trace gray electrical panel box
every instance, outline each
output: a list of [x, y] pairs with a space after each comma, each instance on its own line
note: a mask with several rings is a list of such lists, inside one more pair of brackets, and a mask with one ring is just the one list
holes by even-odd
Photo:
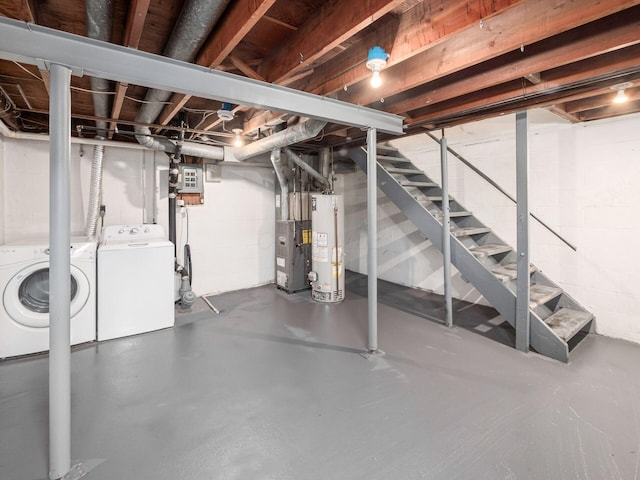
[[179, 164], [179, 177], [177, 187], [178, 193], [203, 193], [203, 170], [201, 165], [191, 164]]
[[276, 222], [276, 283], [278, 287], [290, 293], [310, 288], [307, 276], [311, 268], [311, 221], [302, 221], [286, 220]]

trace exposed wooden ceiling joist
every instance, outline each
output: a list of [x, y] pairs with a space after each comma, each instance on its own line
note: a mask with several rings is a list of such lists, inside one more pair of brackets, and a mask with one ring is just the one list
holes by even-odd
[[557, 2], [557, 0], [523, 0], [483, 20], [481, 24], [469, 26], [459, 35], [450, 36], [425, 52], [387, 69], [385, 74], [394, 81], [385, 82], [380, 89], [374, 90], [361, 83], [345, 91], [339, 92], [338, 98], [355, 104], [369, 105], [407, 90], [521, 48], [531, 44], [639, 4], [640, 0], [609, 0], [605, 2], [598, 0], [582, 0], [578, 2]]
[[319, 11], [291, 36], [290, 41], [283, 45], [275, 51], [264, 62], [264, 76], [269, 82], [278, 83], [290, 76], [311, 65], [331, 50], [363, 29], [376, 21], [395, 8], [403, 0], [364, 0], [359, 3], [358, 8], [354, 8], [353, 4], [339, 0], [330, 0], [323, 5]]
[[[527, 46], [523, 52], [512, 52], [498, 59], [496, 67], [487, 69], [475, 74], [464, 75], [459, 79], [453, 81], [447, 78], [432, 83], [433, 87], [423, 93], [407, 94], [407, 99], [397, 102], [389, 98], [384, 110], [396, 113], [406, 112], [488, 88], [494, 85], [521, 78], [533, 72], [540, 72], [600, 55], [635, 44], [640, 43], [640, 6], [630, 10], [638, 15], [629, 15], [627, 12], [603, 19], [593, 24], [570, 31], [548, 40]], [[539, 84], [545, 79], [541, 74]]]
[[[225, 12], [224, 23], [214, 31], [212, 36], [203, 48], [196, 59], [196, 64], [215, 68], [221, 64], [230, 53], [274, 4], [276, 0], [236, 0], [231, 4], [229, 12]], [[174, 94], [170, 100], [170, 104], [165, 107], [157, 121], [160, 125], [167, 125], [176, 114], [184, 107], [191, 97], [183, 94]]]
[[[131, 48], [138, 48], [149, 8], [150, 0], [132, 0], [130, 4], [125, 31], [123, 44]], [[118, 81], [116, 85], [115, 95], [112, 106], [112, 118], [117, 120], [120, 116], [128, 85]], [[111, 122], [109, 128], [108, 138], [112, 139], [116, 126], [116, 122]]]
[[[606, 102], [616, 93], [609, 88], [616, 82], [635, 78], [639, 62], [637, 48], [640, 38], [640, 0], [403, 0], [236, 0], [230, 2], [195, 61], [200, 65], [265, 80], [407, 116], [408, 132], [417, 131], [423, 126], [450, 125], [499, 114], [517, 108], [545, 106], [575, 123], [634, 111], [637, 95], [634, 87], [627, 90], [631, 102], [612, 109]], [[157, 54], [162, 52], [185, 2], [181, 0], [114, 0], [113, 43]], [[45, 132], [47, 119], [36, 112], [47, 109], [46, 75], [33, 66], [0, 61], [0, 75], [8, 82], [7, 91], [22, 109], [26, 98], [33, 108], [16, 115], [16, 128]], [[60, 0], [56, 2], [38, 2], [34, 0], [0, 0], [0, 15], [76, 34], [86, 34], [84, 0]], [[220, 108], [219, 100], [174, 94], [155, 125], [167, 125], [179, 110], [191, 111], [200, 131], [218, 131], [222, 126], [214, 112]], [[138, 85], [115, 85], [110, 118], [133, 122], [146, 89]], [[84, 124], [94, 111], [88, 76], [73, 77], [72, 105], [75, 126]], [[244, 112], [244, 132], [252, 134], [288, 119], [286, 115], [238, 105], [233, 111]], [[392, 55], [382, 73], [385, 83], [376, 91], [369, 86], [370, 71], [365, 66], [368, 50], [378, 44]], [[326, 128], [327, 142], [357, 142], [365, 133], [333, 125]], [[340, 130], [342, 139], [331, 133]], [[45, 84], [34, 81], [40, 76]]]

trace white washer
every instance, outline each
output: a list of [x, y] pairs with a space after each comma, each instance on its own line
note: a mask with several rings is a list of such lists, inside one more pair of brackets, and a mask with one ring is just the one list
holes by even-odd
[[103, 229], [101, 242], [98, 248], [98, 293], [97, 340], [102, 341], [172, 327], [174, 323], [174, 245], [165, 239], [161, 225], [146, 224], [132, 225], [108, 226]]
[[[2, 308], [0, 312], [0, 358], [5, 358], [47, 351], [49, 346], [49, 248], [46, 239], [42, 240], [26, 241], [17, 244], [0, 246], [0, 288], [2, 292]], [[71, 344], [77, 344], [96, 340], [96, 242], [83, 237], [74, 237], [71, 243], [71, 311], [70, 336]]]

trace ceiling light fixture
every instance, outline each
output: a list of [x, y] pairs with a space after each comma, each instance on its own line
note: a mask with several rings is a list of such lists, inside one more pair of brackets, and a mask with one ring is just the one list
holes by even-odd
[[614, 103], [623, 103], [629, 100], [625, 93], [624, 89], [619, 89], [614, 99]]
[[613, 100], [614, 103], [619, 104], [624, 103], [628, 101], [628, 97], [625, 93], [625, 89], [630, 88], [633, 84], [629, 82], [619, 84], [609, 87], [613, 90], [617, 91], [617, 93]]
[[225, 121], [229, 121], [233, 120], [234, 116], [231, 103], [225, 102], [223, 102], [221, 107], [217, 112], [217, 114], [220, 120]]
[[231, 130], [234, 134], [234, 145], [235, 147], [239, 147], [243, 146], [244, 143], [241, 135], [242, 131], [243, 130], [239, 128], [235, 128]]
[[385, 52], [383, 48], [378, 46], [375, 46], [369, 50], [366, 64], [366, 67], [372, 71], [371, 86], [374, 88], [378, 88], [382, 83], [380, 72], [386, 65], [389, 54]]

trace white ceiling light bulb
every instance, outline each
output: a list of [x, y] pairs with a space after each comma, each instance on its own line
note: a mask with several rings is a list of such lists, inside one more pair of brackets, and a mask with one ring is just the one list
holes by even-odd
[[373, 88], [378, 88], [380, 87], [382, 83], [382, 79], [380, 73], [380, 71], [376, 69], [377, 70], [373, 70], [373, 73], [371, 78], [370, 83]]
[[242, 138], [241, 135], [242, 130], [238, 128], [232, 130], [234, 134], [234, 146], [237, 147], [241, 147], [244, 143]]
[[625, 93], [624, 89], [618, 89], [616, 96], [615, 96], [613, 101], [617, 104], [624, 103], [628, 101], [628, 97]]

